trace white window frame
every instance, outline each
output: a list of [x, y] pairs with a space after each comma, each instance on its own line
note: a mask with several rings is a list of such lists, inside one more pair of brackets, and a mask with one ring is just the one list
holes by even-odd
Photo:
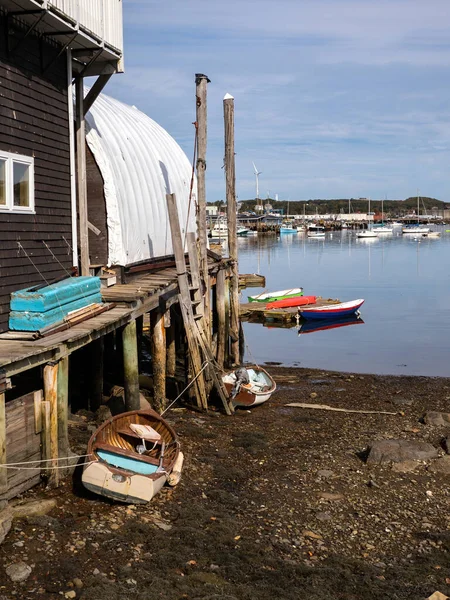
[[[34, 158], [28, 156], [7, 152], [0, 150], [0, 159], [6, 161], [5, 170], [6, 205], [0, 205], [0, 213], [18, 213], [35, 214], [34, 179]], [[16, 163], [28, 166], [29, 182], [29, 206], [14, 206], [14, 175], [13, 171], [14, 163]]]

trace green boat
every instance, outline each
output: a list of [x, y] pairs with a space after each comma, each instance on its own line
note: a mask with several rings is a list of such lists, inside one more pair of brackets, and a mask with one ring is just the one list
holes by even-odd
[[289, 298], [303, 295], [303, 287], [296, 288], [283, 290], [272, 292], [262, 293], [256, 296], [249, 296], [248, 299], [249, 302], [262, 302], [266, 303]]

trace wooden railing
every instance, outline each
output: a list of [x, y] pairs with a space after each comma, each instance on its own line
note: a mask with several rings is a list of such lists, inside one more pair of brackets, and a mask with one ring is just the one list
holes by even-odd
[[92, 33], [107, 44], [119, 50], [123, 51], [123, 31], [122, 0], [48, 0], [48, 6], [53, 8], [67, 16], [72, 20], [78, 23], [81, 29]]

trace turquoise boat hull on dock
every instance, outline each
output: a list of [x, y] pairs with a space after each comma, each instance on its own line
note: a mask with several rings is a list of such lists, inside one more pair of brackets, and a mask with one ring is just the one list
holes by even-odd
[[39, 288], [33, 287], [20, 290], [11, 294], [9, 322], [9, 329], [17, 331], [37, 331], [62, 321], [69, 313], [83, 308], [91, 304], [102, 302], [100, 287], [100, 279], [96, 277], [73, 277]]

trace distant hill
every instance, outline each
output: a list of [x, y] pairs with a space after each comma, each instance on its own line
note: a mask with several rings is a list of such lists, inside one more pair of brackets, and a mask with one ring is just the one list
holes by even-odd
[[[277, 201], [271, 198], [262, 200], [264, 206], [267, 202], [275, 209], [283, 209], [285, 215], [289, 204], [289, 214], [303, 214], [304, 210], [306, 214], [330, 214], [348, 213], [349, 209], [349, 199], [329, 199], [325, 200], [319, 199], [307, 200], [305, 206], [305, 201], [285, 201], [281, 200]], [[403, 200], [384, 200], [384, 212], [386, 216], [403, 216], [417, 210], [417, 197], [410, 197]], [[422, 214], [431, 213], [432, 209], [442, 210], [445, 208], [450, 208], [449, 204], [434, 198], [424, 197], [420, 197], [420, 211]], [[368, 210], [368, 198], [350, 198], [350, 210], [354, 213], [366, 213]], [[239, 200], [241, 211], [255, 211], [256, 199], [249, 200]], [[381, 213], [381, 200], [371, 200], [371, 211], [375, 213]], [[208, 203], [216, 206], [223, 205], [223, 202], [217, 201], [218, 202]]]

